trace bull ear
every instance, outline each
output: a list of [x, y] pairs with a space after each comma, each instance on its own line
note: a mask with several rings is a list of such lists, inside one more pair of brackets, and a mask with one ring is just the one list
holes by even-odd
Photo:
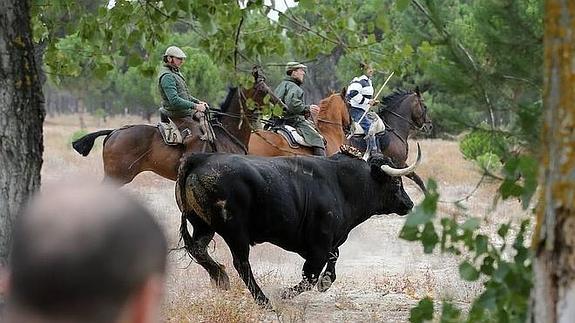
[[419, 86], [416, 86], [415, 91], [415, 93], [419, 96], [421, 96], [421, 92]]

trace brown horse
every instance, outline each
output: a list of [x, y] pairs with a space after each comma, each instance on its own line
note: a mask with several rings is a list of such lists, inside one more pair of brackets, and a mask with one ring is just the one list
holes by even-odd
[[[344, 92], [342, 93], [333, 93], [328, 97], [321, 100], [319, 104], [320, 111], [315, 122], [317, 128], [327, 142], [326, 147], [326, 154], [329, 156], [339, 151], [339, 147], [347, 141], [345, 135], [344, 128], [349, 127], [350, 123], [349, 113], [344, 100], [343, 101]], [[251, 136], [248, 150], [250, 155], [271, 156], [312, 155], [313, 151], [311, 147], [300, 146], [300, 148], [291, 148], [288, 144], [283, 136], [274, 132], [265, 130], [257, 130]]]
[[[121, 185], [131, 182], [136, 175], [145, 171], [151, 171], [161, 176], [176, 181], [178, 169], [184, 149], [182, 145], [173, 146], [165, 144], [157, 128], [150, 125], [132, 125], [113, 130], [103, 130], [91, 133], [77, 140], [73, 144], [74, 150], [86, 157], [94, 145], [95, 138], [106, 135], [103, 146], [104, 181], [111, 180]], [[227, 97], [222, 106], [222, 112], [218, 112], [220, 116], [212, 125], [216, 138], [213, 145], [199, 138], [193, 143], [194, 151], [200, 152], [213, 151], [246, 154], [251, 131], [249, 120], [253, 111], [247, 108], [245, 100], [250, 99], [261, 105], [264, 97], [268, 94], [269, 88], [265, 83], [265, 77], [258, 67], [255, 67], [253, 73], [255, 84], [251, 89], [234, 88], [230, 89]]]
[[[401, 90], [397, 90], [382, 99], [382, 106], [378, 112], [378, 114], [385, 123], [386, 127], [386, 132], [382, 135], [377, 136], [378, 147], [382, 153], [392, 159], [396, 167], [403, 168], [407, 166], [406, 162], [409, 149], [407, 139], [411, 130], [416, 130], [423, 131], [427, 133], [431, 131], [432, 127], [432, 122], [427, 113], [427, 107], [424, 102], [418, 87], [412, 92]], [[415, 172], [405, 175], [412, 180], [426, 193], [426, 188], [421, 178]], [[363, 138], [352, 137], [351, 144], [359, 148], [365, 149], [365, 144]]]

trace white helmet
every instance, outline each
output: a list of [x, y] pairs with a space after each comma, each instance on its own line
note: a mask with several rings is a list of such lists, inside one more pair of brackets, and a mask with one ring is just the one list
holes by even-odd
[[166, 49], [164, 56], [170, 56], [182, 59], [187, 57], [185, 53], [179, 47], [175, 46], [171, 46]]

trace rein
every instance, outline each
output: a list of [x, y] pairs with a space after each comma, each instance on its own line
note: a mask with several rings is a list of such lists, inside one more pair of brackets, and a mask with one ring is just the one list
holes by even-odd
[[341, 123], [336, 122], [324, 119], [316, 118], [318, 119], [316, 119], [318, 123], [321, 122], [333, 125], [337, 125], [338, 126], [343, 127], [343, 124]]
[[392, 110], [383, 108], [383, 110], [388, 112], [401, 119], [404, 121], [408, 122], [411, 127], [419, 131], [422, 131], [423, 127], [423, 124], [421, 127], [417, 127], [412, 121], [404, 117]]
[[[419, 127], [411, 120], [403, 116], [392, 110], [387, 108], [383, 108], [383, 110], [388, 112], [392, 114], [402, 120], [406, 122], [414, 129], [418, 131], [423, 131], [423, 130], [425, 123], [426, 122], [423, 123], [421, 127]], [[425, 113], [424, 111], [422, 114], [422, 118], [425, 114]], [[421, 102], [419, 102], [419, 103], [421, 107]]]

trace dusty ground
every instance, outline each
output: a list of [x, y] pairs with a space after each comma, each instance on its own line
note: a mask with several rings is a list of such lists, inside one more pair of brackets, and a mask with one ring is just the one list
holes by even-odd
[[[300, 322], [407, 322], [411, 307], [424, 296], [432, 296], [435, 300], [450, 299], [465, 309], [482, 288], [479, 283], [472, 284], [459, 280], [457, 270], [458, 259], [440, 254], [425, 255], [419, 245], [399, 239], [398, 235], [405, 218], [392, 215], [376, 215], [352, 231], [347, 241], [340, 249], [340, 257], [337, 264], [338, 279], [326, 293], [320, 293], [315, 290], [303, 294], [291, 300], [281, 300], [278, 296], [281, 289], [299, 282], [303, 260], [298, 255], [285, 251], [270, 244], [263, 244], [252, 248], [250, 258], [256, 279], [274, 304], [275, 312], [263, 310], [256, 306], [234, 269], [225, 243], [218, 237], [211, 243], [212, 257], [226, 265], [232, 284], [231, 291], [223, 292], [211, 288], [207, 273], [182, 252], [171, 252], [165, 302], [162, 311], [164, 320], [172, 322], [238, 322], [261, 321]], [[498, 224], [525, 216], [518, 202], [508, 201], [493, 208], [493, 199], [496, 194], [497, 183], [484, 183], [474, 190], [481, 175], [475, 166], [462, 158], [456, 142], [437, 140], [420, 140], [424, 158], [418, 172], [425, 180], [432, 177], [437, 181], [441, 192], [440, 215], [466, 217], [451, 202], [469, 197], [462, 202], [468, 214], [487, 218], [488, 224], [483, 229], [493, 237]], [[86, 180], [99, 181], [103, 175], [101, 156], [101, 139], [88, 157], [82, 157], [70, 148], [72, 133], [80, 129], [78, 116], [48, 117], [44, 130], [46, 147], [42, 175], [43, 183], [51, 183], [70, 177], [83, 176]], [[140, 198], [156, 215], [173, 247], [178, 245], [179, 214], [174, 198], [173, 183], [154, 174], [140, 174], [133, 182], [124, 188]], [[132, 123], [145, 123], [139, 118], [113, 118], [100, 125], [87, 115], [88, 130], [106, 129]], [[412, 182], [404, 179], [407, 193], [418, 203], [424, 197]]]

